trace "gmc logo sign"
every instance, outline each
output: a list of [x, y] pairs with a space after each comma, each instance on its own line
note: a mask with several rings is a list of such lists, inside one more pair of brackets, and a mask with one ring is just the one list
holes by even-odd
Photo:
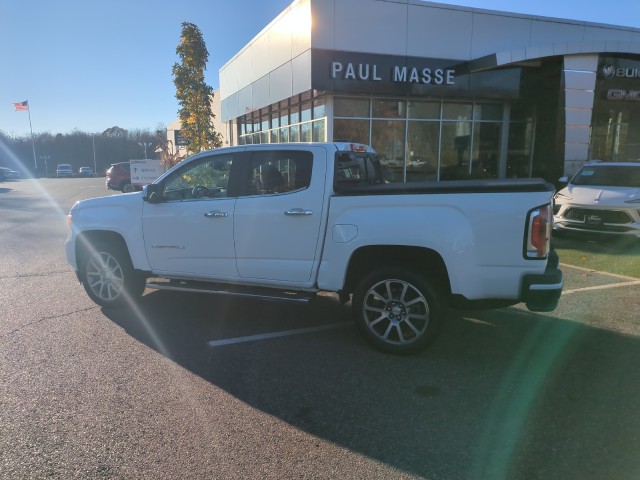
[[607, 100], [627, 100], [636, 101], [640, 100], [640, 90], [633, 90], [613, 89], [609, 89], [607, 93]]

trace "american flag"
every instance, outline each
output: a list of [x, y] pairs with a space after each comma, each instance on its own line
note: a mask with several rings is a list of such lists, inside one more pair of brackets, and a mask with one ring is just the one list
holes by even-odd
[[29, 110], [28, 101], [25, 101], [21, 102], [14, 102], [13, 104], [15, 108], [15, 111], [20, 111]]

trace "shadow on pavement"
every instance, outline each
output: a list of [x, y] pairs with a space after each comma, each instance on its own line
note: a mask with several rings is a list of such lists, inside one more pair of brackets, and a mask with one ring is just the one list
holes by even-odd
[[144, 320], [125, 310], [103, 310], [104, 314], [135, 338], [238, 399], [301, 430], [404, 471], [427, 478], [463, 479], [637, 479], [640, 474], [640, 409], [640, 346], [638, 339], [569, 321], [530, 313], [514, 308], [477, 312], [452, 312], [441, 336], [430, 349], [417, 356], [402, 357], [383, 354], [366, 345], [354, 327], [318, 333], [212, 348], [207, 345], [208, 340], [258, 334], [262, 332], [300, 328], [340, 321], [350, 322], [350, 306], [341, 306], [335, 297], [320, 297], [311, 306], [301, 307], [271, 303], [152, 291], [142, 298], [140, 309]]

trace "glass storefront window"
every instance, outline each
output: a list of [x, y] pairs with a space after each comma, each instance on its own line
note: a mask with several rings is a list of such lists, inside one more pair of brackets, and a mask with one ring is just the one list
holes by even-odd
[[408, 104], [408, 117], [411, 119], [427, 119], [440, 120], [440, 102], [409, 101]]
[[609, 54], [600, 56], [598, 71], [606, 67], [622, 71], [624, 75], [615, 74], [611, 77], [598, 75], [595, 88], [593, 109], [590, 158], [608, 161], [635, 161], [640, 158], [640, 102], [638, 102], [638, 79], [633, 72], [640, 68], [640, 62], [634, 56]]
[[280, 114], [279, 125], [282, 126], [280, 127], [289, 125], [289, 122], [288, 111], [282, 111]]
[[300, 140], [300, 126], [299, 124], [290, 127], [290, 134], [289, 141], [292, 142], [299, 142]]
[[602, 109], [595, 114], [591, 132], [592, 142], [592, 158], [607, 161], [621, 161], [634, 160], [640, 157], [640, 136], [638, 132], [640, 124], [640, 112], [636, 112], [626, 105], [621, 105], [617, 108]]
[[447, 102], [443, 104], [443, 114], [441, 118], [449, 120], [471, 120], [472, 116], [472, 104], [462, 103], [449, 103]]
[[471, 170], [470, 175], [474, 178], [498, 178], [499, 170], [499, 160], [501, 133], [502, 124], [495, 122], [479, 122], [474, 124], [473, 137], [473, 150]]
[[372, 120], [371, 144], [376, 151], [383, 168], [383, 176], [385, 180], [393, 183], [404, 181], [405, 155], [405, 121], [383, 120]]
[[335, 119], [334, 123], [333, 140], [337, 142], [349, 142], [369, 144], [369, 120], [353, 120]]
[[299, 104], [291, 107], [290, 114], [290, 124], [296, 124], [300, 122], [300, 108]]
[[474, 113], [473, 117], [475, 121], [502, 121], [503, 115], [503, 106], [500, 104], [476, 104], [473, 111]]
[[439, 145], [440, 123], [435, 121], [425, 122], [409, 121], [408, 126], [407, 144], [408, 158], [406, 176], [408, 182], [419, 181], [437, 181]]
[[325, 105], [326, 101], [323, 97], [322, 99], [314, 100], [313, 103], [313, 119], [319, 119], [325, 117]]
[[372, 107], [372, 118], [393, 118], [404, 119], [406, 116], [406, 102], [402, 100], [388, 100], [374, 99]]
[[326, 123], [324, 118], [313, 122], [312, 131], [312, 141], [317, 142], [322, 142], [326, 141]]
[[[405, 182], [448, 180], [468, 178], [497, 178], [505, 167], [508, 176], [530, 176], [535, 124], [531, 112], [519, 117], [517, 104], [512, 107], [511, 128], [507, 165], [500, 166], [503, 103], [448, 102], [433, 100], [416, 100], [354, 97], [334, 97], [333, 140], [369, 144], [375, 148], [383, 165], [385, 179], [390, 182]], [[327, 141], [326, 117], [315, 118], [325, 114], [326, 98], [320, 97], [297, 103], [303, 97], [298, 95], [294, 101], [284, 101], [261, 110], [262, 115], [248, 113], [238, 124], [239, 144], [263, 143]], [[272, 107], [271, 118], [267, 115]]]
[[334, 117], [361, 117], [368, 118], [370, 114], [369, 103], [369, 98], [346, 98], [336, 97], [334, 100]]
[[300, 125], [300, 141], [305, 142], [311, 142], [312, 140], [312, 127], [311, 122], [307, 122]]
[[289, 127], [279, 128], [279, 141], [284, 143], [288, 143], [289, 141]]
[[441, 156], [439, 180], [453, 180], [465, 178], [469, 173], [469, 164], [471, 156], [470, 146], [471, 134], [471, 122], [445, 122], [442, 124], [441, 145]]
[[304, 103], [301, 108], [300, 121], [303, 122], [309, 121], [312, 119], [311, 116], [311, 103]]
[[528, 178], [532, 176], [531, 168], [533, 148], [533, 142], [534, 122], [533, 118], [529, 118], [528, 121], [521, 121], [511, 122], [509, 128], [509, 135], [507, 156], [506, 175], [507, 178]]

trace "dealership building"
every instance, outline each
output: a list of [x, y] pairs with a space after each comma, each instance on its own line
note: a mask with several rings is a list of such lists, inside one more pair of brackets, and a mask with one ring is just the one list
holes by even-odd
[[586, 160], [627, 161], [640, 159], [640, 29], [572, 20], [469, 8], [417, 0], [296, 0], [220, 69], [219, 116], [228, 145], [283, 142], [344, 141], [372, 144], [392, 181], [444, 180], [470, 178], [542, 177], [551, 180], [574, 173]]

